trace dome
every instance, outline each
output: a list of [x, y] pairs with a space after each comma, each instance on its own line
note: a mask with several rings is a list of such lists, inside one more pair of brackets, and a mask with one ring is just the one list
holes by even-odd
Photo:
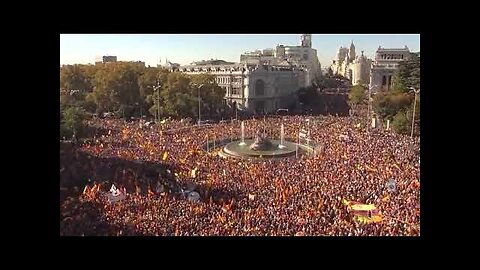
[[368, 57], [364, 56], [363, 51], [362, 51], [360, 56], [357, 57], [356, 62], [357, 63], [366, 63], [368, 59], [366, 58]]

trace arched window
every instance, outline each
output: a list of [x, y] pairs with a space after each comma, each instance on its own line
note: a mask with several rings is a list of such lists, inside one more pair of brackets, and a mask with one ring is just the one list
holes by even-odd
[[264, 95], [264, 84], [263, 80], [260, 79], [256, 81], [255, 88], [255, 92], [257, 96], [261, 96]]
[[382, 86], [387, 84], [386, 80], [386, 76], [384, 76], [386, 75], [382, 76]]

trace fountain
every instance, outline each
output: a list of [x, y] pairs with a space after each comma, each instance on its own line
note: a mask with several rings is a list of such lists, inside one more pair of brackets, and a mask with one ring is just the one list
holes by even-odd
[[245, 125], [242, 120], [241, 127], [241, 139], [226, 144], [218, 153], [221, 157], [246, 158], [283, 158], [293, 156], [296, 154], [296, 143], [285, 140], [284, 127], [282, 123], [281, 134], [281, 140], [268, 139], [267, 136], [266, 127], [264, 127], [263, 133], [258, 129], [254, 138], [249, 139], [245, 139]]
[[282, 122], [281, 127], [280, 143], [278, 146], [278, 148], [283, 149], [287, 147], [284, 144], [284, 125]]
[[241, 143], [240, 141], [239, 145], [242, 146], [246, 145], [244, 138], [244, 121], [242, 121], [241, 124]]
[[256, 151], [267, 151], [272, 149], [273, 148], [273, 144], [268, 139], [265, 134], [265, 131], [262, 137], [259, 132], [258, 130], [254, 143], [250, 145], [249, 149]]

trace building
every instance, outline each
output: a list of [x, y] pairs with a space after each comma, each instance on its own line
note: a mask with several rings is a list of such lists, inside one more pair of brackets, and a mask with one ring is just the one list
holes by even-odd
[[409, 58], [410, 52], [407, 46], [403, 48], [382, 48], [380, 45], [376, 52], [375, 59], [371, 69], [371, 73], [370, 84], [374, 92], [381, 90], [390, 90], [392, 86], [392, 78], [394, 73], [398, 68], [398, 64], [403, 61]]
[[366, 57], [362, 50], [361, 55], [357, 56], [354, 43], [352, 42], [350, 48], [340, 47], [337, 53], [336, 59], [332, 61], [331, 67], [333, 74], [337, 74], [343, 76], [347, 78], [351, 81], [352, 85], [364, 84], [368, 84], [370, 81], [370, 76], [371, 66], [372, 60]]
[[108, 63], [113, 63], [117, 62], [117, 56], [103, 56], [101, 57], [96, 57], [95, 64], [96, 65], [98, 65]]
[[102, 57], [103, 63], [112, 62], [117, 62], [117, 56], [104, 56]]
[[287, 62], [276, 64], [278, 65], [266, 65], [242, 63], [229, 63], [222, 65], [214, 65], [210, 62], [198, 62], [194, 65], [182, 66], [177, 69], [173, 69], [170, 71], [176, 71], [191, 75], [206, 73], [211, 74], [215, 76], [215, 80], [219, 86], [225, 89], [226, 93], [225, 98], [226, 102], [238, 107], [239, 109], [255, 113], [260, 113], [265, 112], [269, 113], [274, 112], [278, 109], [287, 107], [294, 103], [296, 90], [305, 85], [305, 71]]
[[250, 52], [246, 52], [240, 56], [240, 63], [264, 65], [281, 65], [286, 61], [291, 64], [303, 69], [306, 73], [305, 81], [307, 86], [311, 86], [312, 80], [321, 76], [321, 66], [317, 56], [317, 50], [312, 48], [311, 34], [302, 34], [300, 40], [300, 45], [294, 46], [277, 45], [275, 49], [267, 48], [269, 49], [258, 50]]
[[169, 70], [180, 72], [192, 75], [206, 73], [214, 75], [218, 85], [226, 90], [225, 101], [243, 110], [259, 113], [264, 112], [270, 113], [282, 108], [286, 108], [296, 102], [296, 91], [302, 87], [310, 86], [313, 79], [321, 75], [321, 69], [316, 50], [312, 48], [311, 35], [305, 34], [301, 36], [300, 46], [289, 46], [279, 45], [274, 49], [265, 49], [241, 54], [239, 64], [216, 59], [194, 62], [185, 66], [169, 66]]

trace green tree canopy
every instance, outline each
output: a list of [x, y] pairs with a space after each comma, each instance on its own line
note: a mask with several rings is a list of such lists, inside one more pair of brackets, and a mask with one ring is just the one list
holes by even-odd
[[398, 112], [405, 111], [408, 107], [409, 104], [411, 104], [412, 98], [411, 96], [405, 93], [395, 94], [397, 93], [388, 93], [380, 92], [375, 95], [373, 102], [373, 108], [376, 113], [383, 119], [387, 119], [392, 120], [394, 116], [398, 114]]
[[405, 112], [398, 112], [394, 117], [392, 123], [392, 127], [394, 131], [400, 134], [407, 134], [410, 132], [411, 128], [411, 121], [407, 116]]
[[83, 123], [85, 116], [85, 112], [82, 108], [73, 106], [68, 108], [63, 111], [63, 115], [60, 127], [61, 137], [65, 137], [70, 138], [74, 133], [77, 137], [82, 134], [84, 127]]
[[60, 88], [69, 91], [74, 90], [78, 90], [81, 92], [90, 92], [93, 88], [89, 76], [86, 72], [84, 65], [65, 65], [60, 68]]
[[404, 93], [408, 92], [410, 88], [420, 89], [420, 53], [411, 53], [409, 58], [407, 60], [400, 62], [398, 68], [395, 72], [393, 78], [393, 91], [399, 93]]
[[366, 91], [365, 87], [364, 87], [361, 85], [356, 85], [352, 87], [349, 94], [349, 102], [352, 107], [352, 105], [354, 106], [365, 102], [367, 98], [365, 91]]

